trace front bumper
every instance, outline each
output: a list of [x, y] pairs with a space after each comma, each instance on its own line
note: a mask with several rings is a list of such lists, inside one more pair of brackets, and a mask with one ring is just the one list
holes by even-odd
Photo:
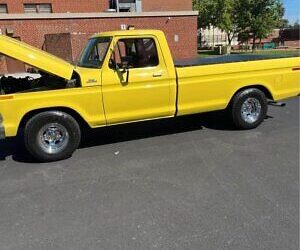
[[0, 140], [2, 140], [6, 138], [5, 133], [5, 129], [3, 123], [3, 118], [1, 114], [0, 115]]

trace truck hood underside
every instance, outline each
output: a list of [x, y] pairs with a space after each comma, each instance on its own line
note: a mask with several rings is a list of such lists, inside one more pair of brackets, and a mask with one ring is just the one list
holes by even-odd
[[4, 35], [0, 35], [0, 54], [2, 54], [15, 59], [23, 62], [27, 64], [43, 71], [62, 78], [69, 80], [71, 80], [74, 69], [74, 66], [67, 62], [53, 55], [22, 42]]

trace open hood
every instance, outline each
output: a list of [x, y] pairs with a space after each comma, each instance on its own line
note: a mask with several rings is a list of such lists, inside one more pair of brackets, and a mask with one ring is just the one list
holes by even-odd
[[70, 80], [72, 77], [74, 66], [67, 62], [59, 58], [44, 51], [17, 40], [4, 35], [0, 35], [0, 54], [2, 54], [23, 62], [29, 65], [46, 72], [60, 77], [65, 79]]

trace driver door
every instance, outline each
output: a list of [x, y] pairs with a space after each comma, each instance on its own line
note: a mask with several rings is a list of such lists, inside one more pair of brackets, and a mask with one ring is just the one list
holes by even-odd
[[[103, 100], [107, 124], [113, 124], [150, 119], [156, 118], [169, 117], [173, 115], [170, 100], [170, 78], [161, 51], [155, 38], [151, 37], [123, 37], [115, 40], [114, 45], [115, 45], [109, 61], [106, 65], [103, 65], [102, 82]], [[126, 60], [126, 70], [124, 67]]]

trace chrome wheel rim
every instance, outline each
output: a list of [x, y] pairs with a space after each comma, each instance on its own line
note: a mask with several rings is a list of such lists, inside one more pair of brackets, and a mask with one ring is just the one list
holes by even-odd
[[242, 105], [241, 111], [242, 119], [246, 122], [252, 124], [258, 121], [259, 118], [261, 114], [262, 107], [260, 101], [255, 98], [248, 98]]
[[63, 125], [55, 123], [51, 123], [53, 124], [48, 124], [42, 127], [39, 132], [38, 137], [38, 141], [40, 146], [46, 153], [51, 154], [55, 154], [60, 152], [64, 149], [65, 149], [68, 144], [69, 140], [69, 134], [67, 130]]

